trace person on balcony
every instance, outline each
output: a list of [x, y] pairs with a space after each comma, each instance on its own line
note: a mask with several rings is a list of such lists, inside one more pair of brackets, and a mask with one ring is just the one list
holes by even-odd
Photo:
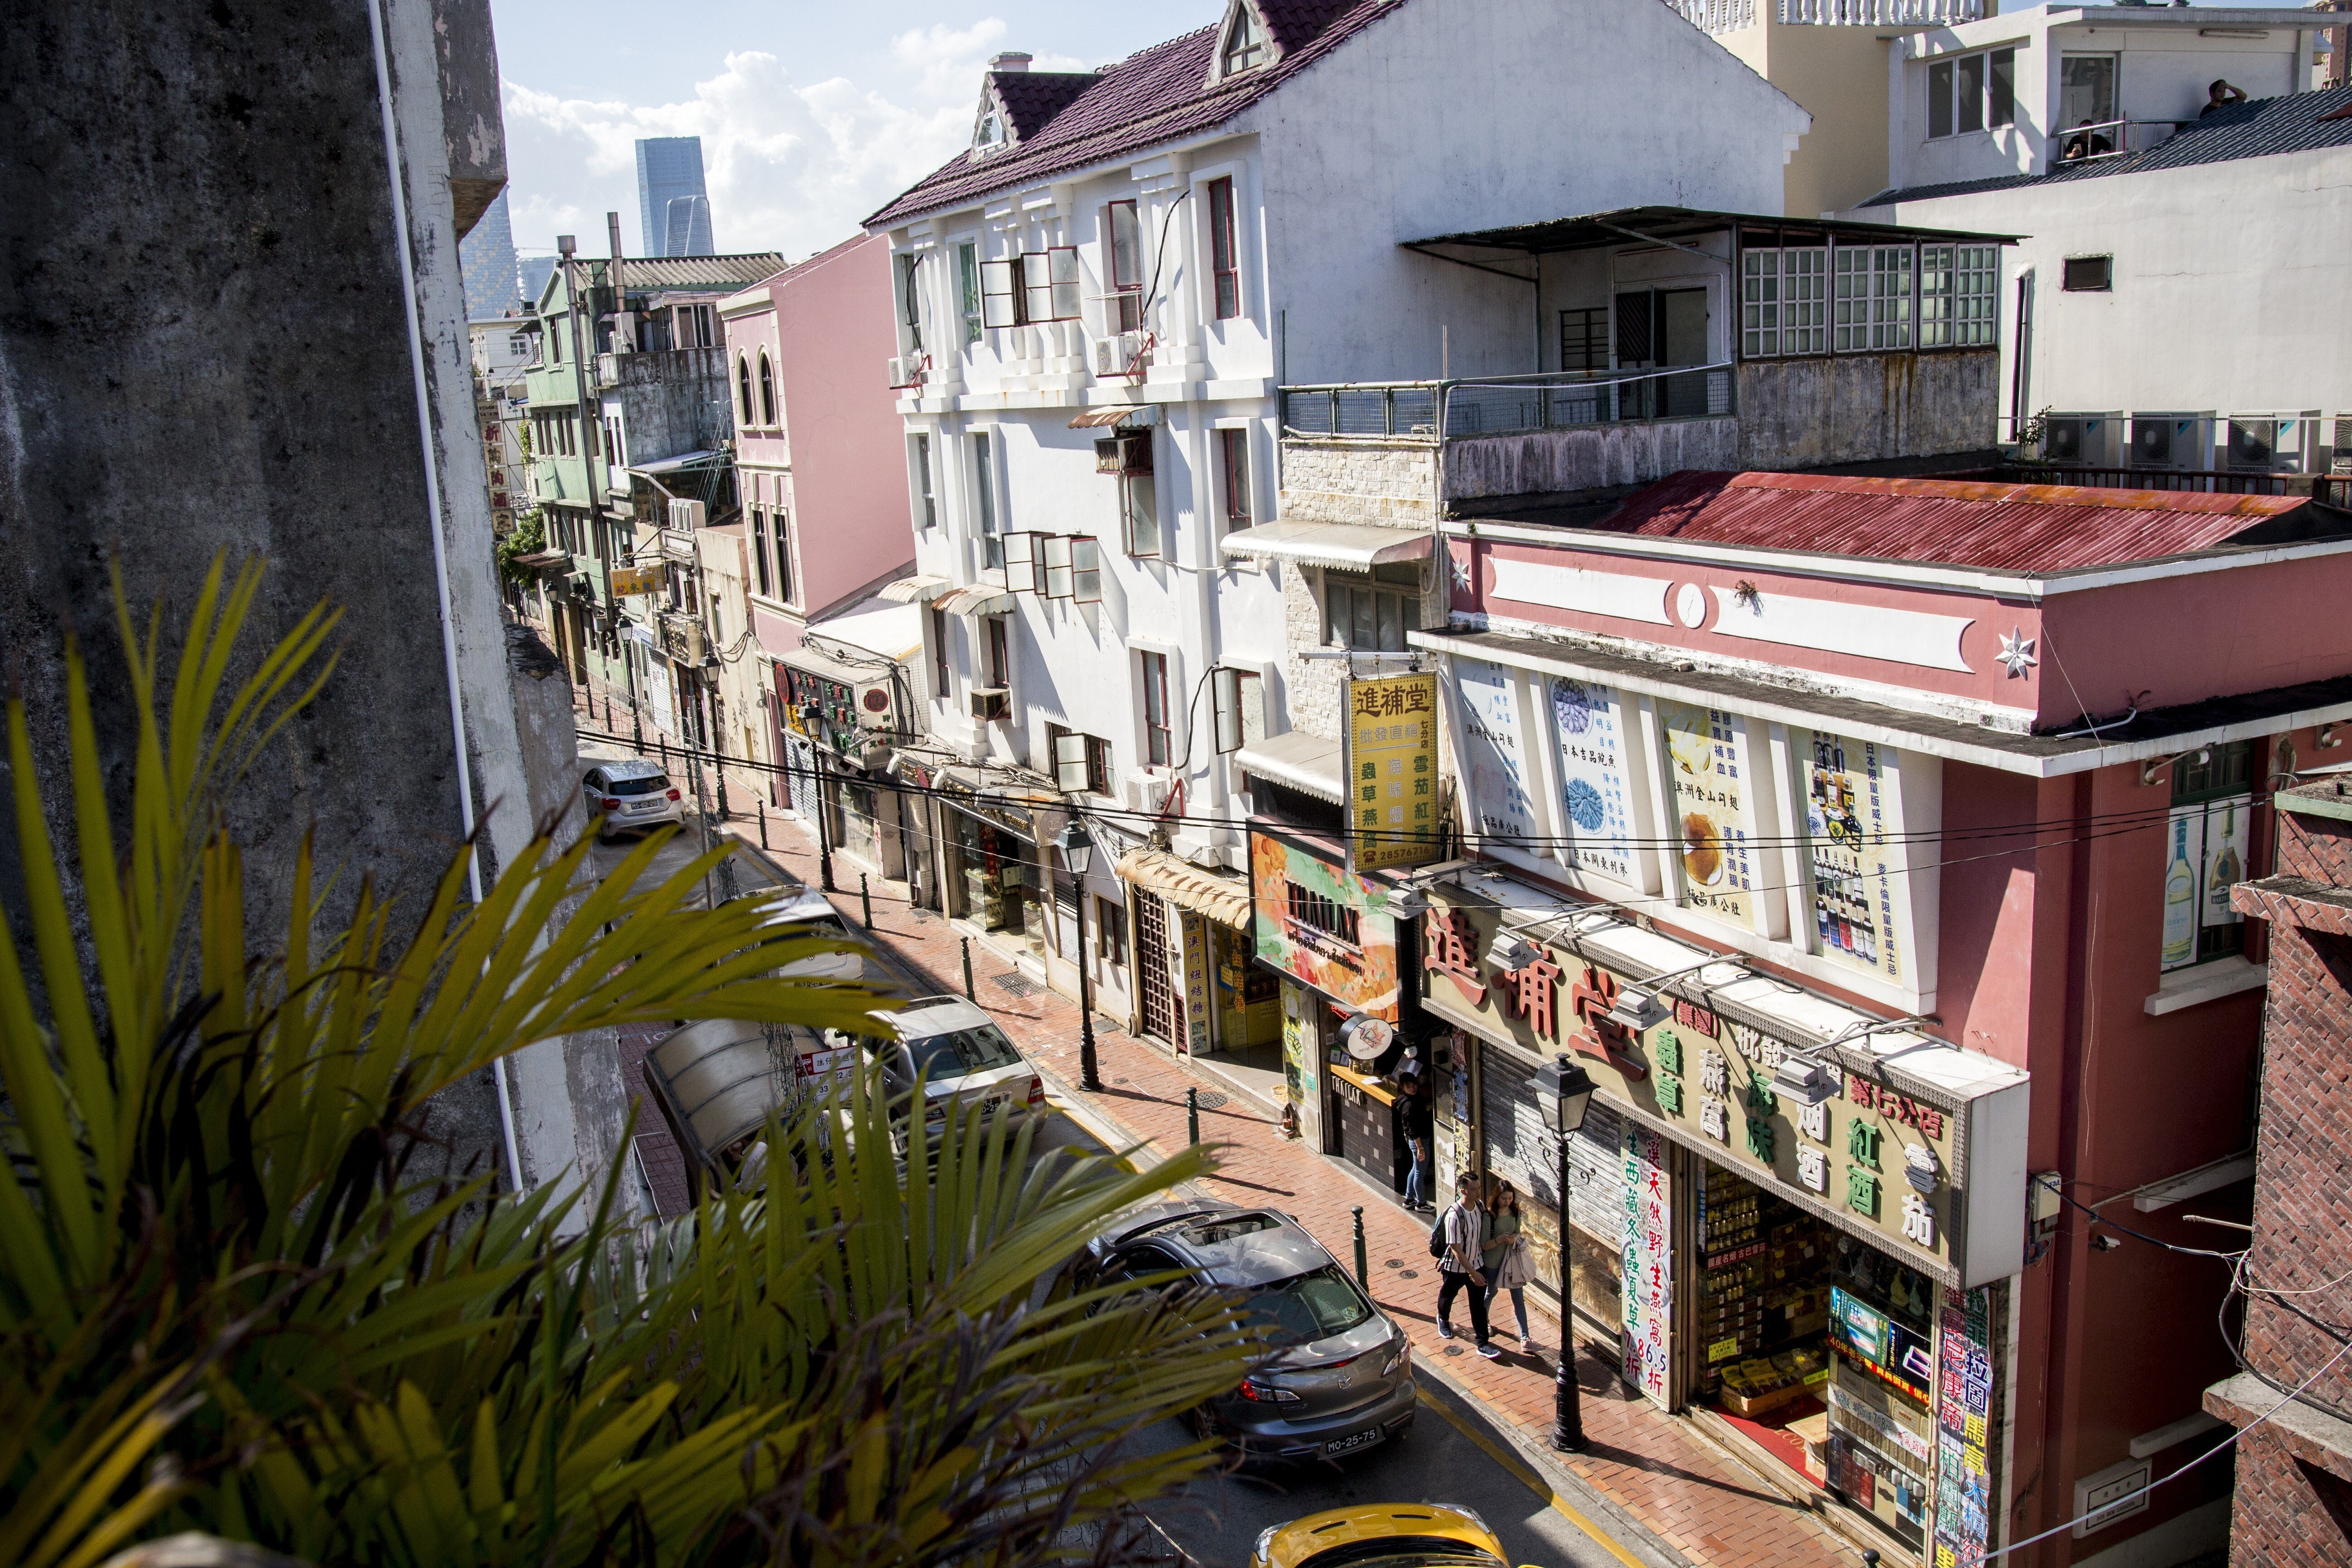
[[2225, 79], [2218, 79], [2209, 85], [2209, 102], [2199, 111], [2200, 119], [2216, 111], [2247, 101], [2248, 95], [2243, 89], [2236, 88]]
[[2069, 163], [2108, 154], [2115, 151], [2114, 143], [2103, 129], [2094, 130], [2092, 121], [2086, 118], [2080, 121], [2075, 132], [2068, 137], [2062, 148], [2061, 163]]

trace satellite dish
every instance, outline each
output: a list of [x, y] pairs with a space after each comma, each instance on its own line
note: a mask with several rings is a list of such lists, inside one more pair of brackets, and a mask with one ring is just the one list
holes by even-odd
[[1357, 1014], [1346, 1020], [1340, 1027], [1340, 1042], [1349, 1055], [1361, 1061], [1372, 1061], [1385, 1054], [1394, 1040], [1394, 1027], [1385, 1021], [1366, 1014]]

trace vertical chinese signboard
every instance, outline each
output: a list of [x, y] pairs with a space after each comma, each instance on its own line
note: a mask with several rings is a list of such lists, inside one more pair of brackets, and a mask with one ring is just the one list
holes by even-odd
[[1171, 955], [1181, 980], [1185, 1004], [1185, 1050], [1195, 1057], [1210, 1050], [1210, 980], [1207, 929], [1202, 916], [1187, 912], [1170, 923], [1170, 934], [1177, 951]]
[[1482, 658], [1454, 658], [1454, 690], [1460, 705], [1461, 750], [1460, 769], [1469, 817], [1476, 832], [1526, 847], [1540, 836], [1529, 783], [1531, 773], [1519, 716], [1518, 671]]
[[1668, 1143], [1660, 1134], [1628, 1121], [1623, 1129], [1624, 1201], [1622, 1374], [1626, 1382], [1662, 1408], [1672, 1409], [1669, 1353], [1672, 1342], [1672, 1223]]
[[2005, 1286], [1998, 1285], [1968, 1290], [1947, 1289], [1941, 1311], [1936, 1407], [1937, 1442], [1934, 1568], [1981, 1568], [1990, 1543], [1991, 1499], [1994, 1493], [1991, 1434], [1997, 1429], [1994, 1323], [2004, 1304]]
[[1557, 749], [1563, 815], [1570, 839], [1560, 858], [1570, 866], [1630, 883], [1635, 879], [1622, 709], [1612, 689], [1599, 683], [1555, 677], [1549, 682], [1549, 704]]
[[1431, 673], [1346, 681], [1343, 692], [1347, 716], [1342, 763], [1348, 783], [1348, 846], [1352, 869], [1373, 870], [1421, 865], [1437, 858], [1437, 677]]
[[1900, 934], [1907, 931], [1909, 879], [1895, 863], [1897, 852], [1886, 837], [1901, 820], [1900, 764], [1895, 750], [1823, 731], [1797, 731], [1793, 737], [1801, 746], [1801, 782], [1805, 793], [1809, 900], [1813, 924], [1811, 941], [1813, 952], [1893, 982], [1904, 981], [1910, 960]]
[[1751, 856], [1753, 837], [1751, 780], [1745, 721], [1738, 716], [1706, 707], [1661, 702], [1659, 711], [1669, 759], [1669, 791], [1682, 847], [1679, 857], [1681, 903], [1744, 927], [1753, 924], [1754, 869]]

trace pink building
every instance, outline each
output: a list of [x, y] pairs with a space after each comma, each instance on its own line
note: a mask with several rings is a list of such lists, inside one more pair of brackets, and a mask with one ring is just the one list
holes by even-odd
[[[743, 510], [744, 589], [766, 712], [761, 760], [810, 769], [815, 743], [834, 754], [827, 766], [856, 779], [855, 724], [835, 730], [812, 710], [850, 706], [864, 676], [901, 689], [911, 673], [898, 665], [903, 647], [810, 646], [809, 634], [832, 617], [849, 616], [910, 569], [915, 555], [902, 432], [887, 367], [898, 349], [888, 243], [883, 237], [856, 237], [727, 300], [722, 306], [737, 438], [736, 458]], [[894, 691], [901, 716], [919, 711], [910, 691]], [[793, 790], [803, 810], [814, 807], [813, 787], [796, 781]], [[870, 811], [849, 829], [873, 833]]]
[[[1580, 1304], [1624, 1336], [1630, 1382], [1826, 1498], [1898, 1562], [1958, 1562], [2055, 1530], [2011, 1563], [2171, 1564], [2222, 1542], [2231, 1467], [2215, 1462], [2155, 1489], [2212, 1444], [2200, 1392], [2236, 1369], [2222, 1324], [2229, 1268], [2158, 1246], [2227, 1250], [2250, 1211], [2253, 1095], [2268, 940], [2230, 889], [2272, 868], [2273, 788], [2337, 757], [2352, 714], [2352, 516], [2304, 496], [2178, 493], [1850, 476], [1687, 472], [1608, 505], [1446, 521], [1449, 624], [1407, 639], [1439, 660], [1463, 814], [1480, 868], [1432, 880], [1423, 926], [1423, 1006], [1455, 1028], [1475, 1158], [1550, 1198], [1549, 1150], [1511, 1117], [1512, 1086], [1560, 1049], [1591, 1069], [1605, 1146], [1578, 1152], [1574, 1252]], [[1656, 1179], [1655, 1233], [1627, 1241], [1613, 1194], [1637, 1165]], [[1791, 1099], [1788, 1060], [1808, 1064], [1825, 1099]]]

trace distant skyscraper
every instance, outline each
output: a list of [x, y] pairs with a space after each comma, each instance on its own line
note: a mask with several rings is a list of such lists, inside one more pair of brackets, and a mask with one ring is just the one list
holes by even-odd
[[523, 299], [535, 307], [551, 275], [559, 258], [553, 254], [526, 256], [520, 259]]
[[673, 196], [667, 204], [664, 254], [670, 256], [704, 256], [715, 254], [712, 237], [709, 199], [701, 195]]
[[488, 207], [471, 232], [460, 242], [460, 264], [469, 321], [500, 317], [522, 299], [518, 265], [509, 220], [507, 192], [502, 190]]
[[[673, 137], [638, 140], [635, 143], [643, 253], [649, 256], [703, 255], [715, 254], [699, 137]], [[693, 198], [701, 209], [698, 222], [690, 214], [685, 225], [677, 226], [673, 205], [679, 198]]]

